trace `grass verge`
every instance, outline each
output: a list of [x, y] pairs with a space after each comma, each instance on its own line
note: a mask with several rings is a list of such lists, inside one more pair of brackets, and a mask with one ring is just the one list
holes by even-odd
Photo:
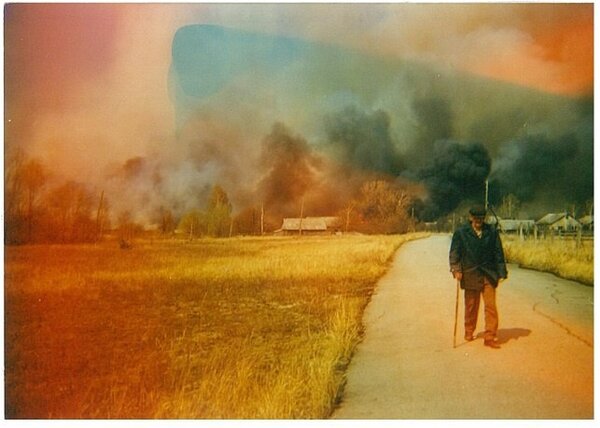
[[423, 235], [373, 236], [254, 238], [145, 243], [123, 252], [114, 245], [5, 247], [5, 391], [6, 418], [323, 418], [330, 415], [343, 384], [344, 372], [361, 332], [361, 317], [376, 284], [387, 268], [392, 255], [402, 243]]
[[507, 260], [512, 263], [516, 263], [523, 267], [552, 273], [563, 278], [580, 282], [587, 285], [593, 286], [594, 280], [594, 260], [593, 241], [584, 241], [579, 247], [574, 240], [521, 240], [516, 237], [502, 237]]

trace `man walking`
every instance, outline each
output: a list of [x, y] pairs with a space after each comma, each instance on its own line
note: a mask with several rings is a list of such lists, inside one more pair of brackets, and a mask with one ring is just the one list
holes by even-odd
[[493, 348], [499, 348], [496, 338], [498, 326], [498, 312], [496, 306], [496, 289], [501, 279], [507, 278], [507, 272], [501, 240], [497, 230], [485, 222], [486, 211], [484, 207], [477, 206], [470, 209], [469, 214], [469, 223], [458, 228], [453, 235], [449, 255], [450, 269], [455, 279], [460, 282], [460, 287], [464, 289], [465, 311], [464, 327], [466, 340], [471, 341], [475, 339], [474, 334], [476, 326], [480, 301], [480, 296], [483, 296], [485, 311], [485, 322], [484, 345]]

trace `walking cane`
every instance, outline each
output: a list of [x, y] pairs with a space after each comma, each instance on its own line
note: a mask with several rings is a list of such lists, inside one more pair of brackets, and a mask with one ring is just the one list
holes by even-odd
[[456, 284], [456, 293], [455, 310], [454, 327], [453, 344], [453, 348], [456, 348], [457, 322], [458, 324], [458, 314], [459, 298], [460, 280], [457, 279]]

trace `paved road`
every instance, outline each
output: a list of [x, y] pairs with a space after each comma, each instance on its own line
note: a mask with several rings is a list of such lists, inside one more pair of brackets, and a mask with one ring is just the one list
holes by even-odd
[[[483, 338], [467, 343], [463, 341], [461, 293], [457, 347], [453, 347], [453, 325], [456, 284], [448, 272], [447, 258], [450, 237], [437, 235], [427, 239], [406, 243], [396, 254], [393, 266], [380, 283], [364, 315], [365, 335], [350, 365], [342, 402], [332, 417], [340, 419], [593, 419], [593, 289], [552, 275], [522, 269], [509, 264], [509, 279], [499, 286], [497, 297], [500, 319], [499, 339], [502, 349], [495, 350], [483, 346]], [[481, 311], [478, 332], [484, 331]]]

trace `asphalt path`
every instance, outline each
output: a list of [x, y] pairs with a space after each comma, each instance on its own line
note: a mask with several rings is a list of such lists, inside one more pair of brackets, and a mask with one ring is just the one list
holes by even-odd
[[365, 334], [350, 363], [341, 403], [332, 416], [336, 419], [590, 419], [594, 418], [593, 375], [593, 288], [551, 275], [509, 265], [509, 278], [496, 290], [500, 322], [498, 334], [500, 350], [483, 346], [483, 301], [480, 309], [477, 340], [470, 342], [463, 341], [463, 294], [460, 295], [457, 347], [453, 343], [456, 283], [450, 275], [448, 265], [449, 235], [435, 235], [429, 238], [404, 244], [396, 254], [391, 268], [379, 283], [364, 316]]

